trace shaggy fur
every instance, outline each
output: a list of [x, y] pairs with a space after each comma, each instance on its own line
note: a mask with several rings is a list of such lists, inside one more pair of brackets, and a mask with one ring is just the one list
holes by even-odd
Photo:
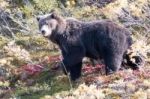
[[[46, 37], [59, 46], [62, 52], [63, 58], [63, 62], [66, 66], [67, 72], [70, 72], [71, 80], [75, 80], [81, 76], [82, 60], [85, 57], [87, 57], [95, 59], [104, 59], [105, 64], [106, 66], [106, 70], [107, 74], [108, 74], [113, 71], [113, 72], [117, 71], [120, 67], [123, 59], [123, 56], [132, 43], [132, 40], [130, 36], [131, 33], [126, 29], [122, 27], [119, 26], [111, 21], [105, 20], [100, 21], [100, 20], [88, 22], [82, 22], [72, 18], [66, 19], [55, 13], [51, 13], [45, 18], [40, 17], [38, 20], [39, 20], [39, 28], [41, 29], [45, 22], [46, 23], [51, 31], [51, 34], [49, 31], [49, 35], [44, 36]], [[50, 29], [53, 25], [52, 20], [56, 20], [57, 24], [56, 28], [54, 29]]]

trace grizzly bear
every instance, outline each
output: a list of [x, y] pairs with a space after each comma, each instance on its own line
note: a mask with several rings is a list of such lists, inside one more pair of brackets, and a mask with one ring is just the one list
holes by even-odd
[[64, 18], [60, 15], [55, 12], [52, 12], [49, 14], [37, 17], [38, 22], [39, 26], [39, 29], [43, 36], [47, 38], [58, 45], [62, 53], [63, 59], [63, 63], [65, 67], [63, 67], [63, 69], [65, 73], [69, 72], [72, 80], [75, 80], [81, 76], [82, 62], [83, 57], [88, 57], [96, 60], [99, 59], [103, 59], [105, 63], [105, 67], [106, 71], [107, 74], [118, 71], [121, 65], [123, 58], [124, 55], [129, 47], [131, 46], [132, 42], [131, 33], [126, 29], [118, 25], [111, 21], [105, 20], [99, 20], [87, 22], [80, 21], [74, 18]]

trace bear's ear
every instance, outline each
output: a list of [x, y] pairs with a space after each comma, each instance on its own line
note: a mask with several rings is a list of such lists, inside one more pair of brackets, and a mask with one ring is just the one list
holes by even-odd
[[40, 20], [40, 16], [38, 16], [36, 18], [38, 22]]
[[54, 18], [54, 20], [57, 16], [57, 11], [54, 9], [52, 9], [50, 13], [51, 13], [51, 18]]
[[51, 14], [51, 18], [55, 19], [57, 17], [57, 13], [56, 12], [52, 12]]

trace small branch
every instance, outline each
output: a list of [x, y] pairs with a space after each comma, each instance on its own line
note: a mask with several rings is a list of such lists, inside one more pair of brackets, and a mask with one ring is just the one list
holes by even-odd
[[11, 35], [14, 39], [16, 38], [13, 32], [9, 27], [9, 25], [6, 20], [4, 16], [3, 18], [4, 13], [2, 13], [1, 16], [1, 18], [4, 22], [6, 24], [6, 28], [10, 31]]

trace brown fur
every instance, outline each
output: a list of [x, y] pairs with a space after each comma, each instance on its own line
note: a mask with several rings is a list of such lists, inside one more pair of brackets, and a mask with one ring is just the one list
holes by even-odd
[[[82, 61], [83, 58], [86, 57], [92, 58], [97, 60], [103, 58], [106, 66], [106, 72], [109, 73], [112, 71], [114, 72], [118, 70], [119, 69], [123, 59], [123, 56], [131, 45], [132, 44], [132, 40], [130, 35], [131, 33], [126, 29], [110, 21], [106, 20], [101, 20], [86, 22], [79, 21], [76, 19], [71, 19], [73, 18], [66, 19], [59, 15], [55, 13], [51, 13], [48, 17], [43, 19], [44, 20], [39, 21], [39, 28], [41, 24], [42, 25], [44, 25], [40, 23], [46, 21], [51, 21], [51, 19], [55, 19], [58, 23], [56, 29], [53, 30], [48, 37], [48, 38], [59, 46], [62, 52], [63, 58], [63, 62], [66, 66], [67, 72], [70, 72], [72, 80], [76, 80], [81, 75]], [[51, 26], [48, 27], [51, 28]]]

